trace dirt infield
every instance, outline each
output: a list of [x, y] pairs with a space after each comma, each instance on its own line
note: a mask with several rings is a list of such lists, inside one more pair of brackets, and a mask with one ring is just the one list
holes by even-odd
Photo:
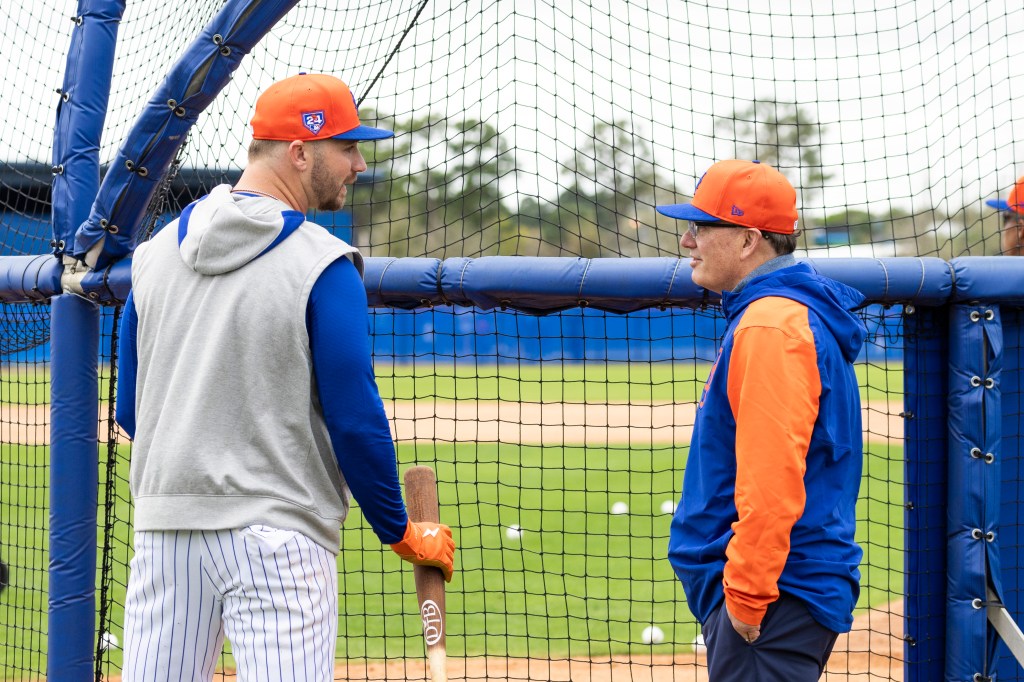
[[[649, 656], [637, 655], [607, 659], [583, 659], [561, 660], [483, 658], [480, 659], [449, 659], [449, 678], [452, 682], [477, 680], [500, 681], [521, 681], [544, 680], [555, 682], [705, 682], [708, 678], [703, 654], [684, 653], [673, 656]], [[897, 601], [877, 609], [872, 609], [855, 619], [852, 633], [839, 637], [822, 681], [829, 682], [900, 682], [904, 679], [903, 664], [903, 601]], [[426, 680], [424, 662], [416, 660], [360, 664], [343, 664], [336, 667], [335, 680]]]
[[[410, 441], [502, 442], [553, 446], [581, 444], [609, 444], [648, 447], [652, 445], [689, 442], [696, 410], [695, 403], [635, 404], [526, 403], [492, 401], [387, 401], [385, 407], [391, 419], [393, 435], [398, 442]], [[903, 419], [898, 415], [903, 407], [882, 401], [870, 401], [862, 407], [862, 417], [866, 441], [883, 442], [903, 439]]]
[[[707, 682], [707, 672], [703, 654], [681, 653], [674, 656], [637, 655], [597, 659], [556, 660], [488, 657], [448, 660], [448, 673], [450, 682], [498, 681], [603, 682]], [[900, 682], [904, 679], [903, 664], [903, 602], [897, 601], [861, 615], [855, 620], [852, 633], [839, 637], [822, 681], [827, 682]], [[406, 659], [371, 663], [340, 662], [335, 669], [335, 680], [372, 681], [427, 681], [424, 659]], [[216, 675], [215, 679], [236, 682], [237, 677], [230, 671]], [[120, 682], [120, 676], [106, 676], [107, 682]]]
[[855, 618], [852, 631], [838, 638], [823, 679], [827, 682], [864, 682], [903, 681], [904, 642], [903, 638], [904, 626], [903, 600], [896, 600], [882, 607], [871, 609]]
[[[552, 446], [588, 444], [626, 445], [641, 447], [689, 442], [696, 408], [694, 403], [634, 404], [526, 403], [498, 401], [454, 401], [419, 400], [415, 401], [385, 401], [385, 408], [390, 418], [393, 437], [398, 442], [432, 441], [453, 442], [497, 442]], [[0, 410], [0, 442], [30, 445], [49, 444], [49, 405], [1, 405]], [[899, 416], [902, 406], [881, 401], [870, 401], [863, 406], [862, 415], [866, 442], [884, 442], [903, 439], [903, 419]], [[106, 410], [103, 406], [98, 427], [99, 440], [105, 441], [107, 432]]]

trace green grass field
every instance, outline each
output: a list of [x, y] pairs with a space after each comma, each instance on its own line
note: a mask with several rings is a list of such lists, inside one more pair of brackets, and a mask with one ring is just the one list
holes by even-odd
[[[638, 642], [641, 628], [654, 621], [664, 629], [667, 643], [653, 647], [656, 654], [686, 649], [698, 630], [665, 557], [670, 516], [659, 513], [662, 501], [675, 498], [685, 462], [685, 449], [608, 449], [597, 447], [535, 447], [488, 443], [439, 444], [399, 447], [401, 469], [418, 462], [436, 467], [443, 520], [454, 527], [460, 547], [457, 575], [448, 590], [448, 644], [450, 656], [483, 654], [538, 657], [593, 656], [653, 649]], [[0, 540], [4, 557], [12, 567], [13, 586], [0, 597], [0, 649], [5, 650], [0, 679], [28, 678], [45, 669], [47, 488], [44, 447], [4, 446], [0, 450]], [[411, 570], [369, 532], [355, 507], [344, 532], [339, 575], [342, 594], [338, 657], [379, 659], [423, 655]], [[902, 595], [902, 449], [872, 444], [867, 455], [858, 511], [859, 539], [865, 550], [860, 608], [888, 603]], [[123, 478], [116, 491], [117, 562], [114, 571], [114, 622], [121, 624], [126, 579], [128, 496]], [[520, 540], [508, 540], [503, 530], [514, 523], [525, 530]], [[610, 515], [609, 510], [615, 500], [629, 503], [629, 515]], [[112, 663], [120, 665], [120, 652], [113, 652]]]
[[[682, 361], [649, 363], [513, 363], [429, 365], [422, 367], [411, 364], [392, 366], [378, 363], [376, 369], [379, 390], [383, 399], [500, 400], [532, 402], [643, 403], [691, 402], [697, 399], [710, 369], [710, 364]], [[43, 405], [49, 402], [49, 375], [46, 369], [21, 368], [21, 371], [7, 370], [0, 374], [0, 404], [17, 405]], [[901, 364], [881, 365], [858, 363], [856, 367], [862, 400], [883, 400], [901, 398], [903, 389], [903, 369]], [[99, 393], [100, 400], [108, 399], [109, 370], [101, 367]]]
[[[378, 384], [382, 398], [387, 399], [498, 400], [531, 402], [642, 403], [692, 402], [698, 399], [710, 369], [710, 364], [689, 361], [674, 363], [556, 363], [429, 366], [429, 374], [413, 365], [377, 366]], [[903, 367], [898, 364], [882, 365], [859, 363], [855, 367], [863, 400], [903, 399]]]

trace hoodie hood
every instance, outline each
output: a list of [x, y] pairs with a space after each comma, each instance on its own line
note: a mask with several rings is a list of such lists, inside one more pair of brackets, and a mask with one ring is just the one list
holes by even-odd
[[[205, 275], [221, 275], [238, 269], [275, 247], [305, 222], [305, 215], [272, 198], [242, 193], [232, 193], [230, 185], [224, 184], [216, 187], [206, 196], [186, 207], [178, 219], [178, 236], [179, 252], [184, 263], [195, 272]], [[238, 206], [243, 202], [247, 203], [244, 214]]]
[[836, 340], [845, 358], [852, 363], [856, 359], [863, 345], [866, 335], [865, 325], [853, 311], [863, 303], [864, 297], [860, 292], [842, 283], [822, 276], [808, 263], [800, 262], [794, 265], [754, 278], [740, 292], [722, 292], [722, 306], [730, 325], [738, 318], [749, 304], [758, 299], [771, 296], [783, 297], [805, 305], [814, 312]]

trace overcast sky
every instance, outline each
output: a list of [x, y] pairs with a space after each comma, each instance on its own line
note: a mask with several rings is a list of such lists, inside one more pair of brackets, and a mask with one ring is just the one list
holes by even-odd
[[[655, 163], [687, 192], [713, 160], [733, 155], [733, 140], [714, 135], [713, 117], [727, 117], [756, 98], [797, 101], [826, 126], [822, 159], [834, 179], [816, 202], [831, 209], [881, 202], [919, 210], [927, 205], [952, 210], [1006, 192], [1024, 168], [1024, 7], [1019, 0], [931, 0], [763, 3], [732, 0], [626, 2], [622, 0], [518, 0], [514, 2], [429, 0], [418, 22], [367, 97], [365, 104], [402, 117], [429, 112], [454, 120], [472, 117], [488, 121], [515, 147], [521, 170], [514, 189], [525, 194], [552, 195], [558, 164], [570, 162], [579, 137], [592, 131], [596, 121], [622, 121], [632, 134], [651, 143]], [[201, 119], [191, 143], [190, 161], [197, 165], [236, 166], [249, 139], [248, 122], [258, 90], [278, 78], [304, 70], [337, 73], [363, 95], [421, 0], [374, 0], [358, 10], [337, 2], [301, 2], [243, 62], [233, 81]], [[0, 47], [3, 158], [49, 162], [54, 114], [77, 3], [37, 0], [0, 6], [6, 36]], [[161, 77], [221, 2], [202, 0], [183, 13], [181, 3], [137, 2], [128, 2], [101, 155], [108, 160]], [[430, 163], [443, 169], [442, 144], [435, 145]], [[1016, 107], [1011, 97], [1010, 74], [1018, 81]]]

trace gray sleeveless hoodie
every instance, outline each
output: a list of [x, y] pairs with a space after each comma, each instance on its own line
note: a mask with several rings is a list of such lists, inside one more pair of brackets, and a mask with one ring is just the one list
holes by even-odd
[[314, 282], [331, 262], [347, 255], [362, 272], [362, 259], [355, 249], [276, 200], [232, 193], [226, 184], [184, 210], [182, 216], [136, 250], [132, 271], [133, 294], [138, 315], [137, 421], [130, 476], [137, 530], [213, 529], [237, 528], [258, 523], [302, 532], [332, 552], [339, 550], [339, 529], [348, 512], [349, 491], [337, 465], [317, 397], [306, 325], [306, 306]]

